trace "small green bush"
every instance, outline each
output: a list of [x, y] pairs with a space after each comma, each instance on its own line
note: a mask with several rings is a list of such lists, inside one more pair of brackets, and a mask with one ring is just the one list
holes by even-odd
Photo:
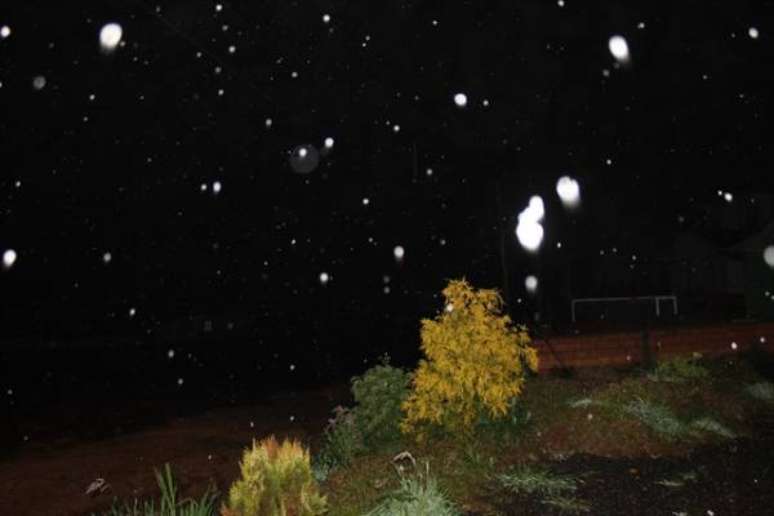
[[400, 488], [386, 496], [375, 508], [368, 512], [365, 516], [457, 516], [461, 514], [448, 499], [446, 495], [439, 487], [435, 479], [429, 475], [429, 465], [425, 474], [417, 473], [413, 476], [404, 475], [399, 470], [400, 482]]
[[352, 377], [352, 392], [357, 405], [354, 410], [356, 424], [362, 433], [365, 442], [370, 449], [385, 443], [397, 441], [401, 436], [399, 424], [403, 416], [401, 404], [408, 398], [411, 373], [389, 365], [389, 355], [383, 355], [382, 364], [371, 368], [361, 376]]
[[325, 513], [327, 509], [327, 499], [318, 493], [318, 488], [312, 474], [308, 452], [296, 441], [285, 440], [280, 444], [271, 436], [257, 444], [253, 441], [252, 449], [245, 450], [240, 466], [241, 478], [234, 483], [229, 492], [229, 504], [221, 508], [222, 516], [317, 516]]
[[764, 381], [753, 384], [746, 385], [745, 390], [749, 395], [759, 400], [774, 403], [774, 384]]
[[590, 511], [590, 505], [586, 501], [578, 499], [571, 496], [577, 491], [577, 483], [581, 481], [580, 478], [567, 475], [557, 475], [544, 468], [521, 465], [511, 472], [499, 475], [495, 477], [500, 486], [515, 494], [524, 495], [535, 495], [542, 498], [541, 503], [552, 506], [564, 513], [578, 513]]
[[109, 512], [103, 513], [103, 516], [212, 516], [215, 512], [215, 505], [219, 494], [214, 488], [210, 487], [199, 501], [191, 499], [177, 500], [177, 488], [169, 465], [167, 462], [164, 467], [164, 473], [155, 470], [156, 479], [162, 494], [158, 510], [152, 500], [141, 502], [135, 498], [132, 504], [125, 503], [120, 507], [114, 499], [113, 506]]
[[698, 357], [676, 357], [668, 361], [660, 362], [650, 376], [650, 378], [656, 381], [679, 383], [701, 380], [709, 377], [709, 370], [698, 363]]
[[324, 432], [321, 450], [314, 459], [313, 464], [314, 477], [319, 481], [324, 481], [332, 470], [349, 465], [354, 457], [367, 450], [363, 442], [363, 435], [356, 423], [354, 412], [346, 407], [338, 406], [333, 409], [334, 418], [329, 419], [329, 423]]
[[647, 426], [660, 435], [670, 440], [675, 440], [683, 437], [687, 434], [688, 430], [687, 426], [681, 421], [664, 405], [649, 402], [640, 398], [628, 404], [623, 408], [624, 412], [634, 416]]

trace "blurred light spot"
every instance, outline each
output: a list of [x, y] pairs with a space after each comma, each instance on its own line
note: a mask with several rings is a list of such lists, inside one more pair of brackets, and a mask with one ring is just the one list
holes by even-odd
[[628, 62], [630, 57], [629, 52], [628, 44], [626, 40], [622, 36], [618, 35], [613, 35], [609, 40], [608, 46], [611, 53], [616, 60], [620, 62]]
[[3, 254], [3, 266], [6, 270], [11, 268], [17, 260], [17, 255], [16, 251], [12, 249], [7, 249]]
[[99, 37], [100, 45], [103, 51], [108, 52], [112, 52], [118, 46], [121, 41], [123, 33], [122, 27], [116, 23], [108, 23], [102, 27]]
[[578, 205], [580, 201], [580, 191], [578, 182], [574, 179], [568, 176], [562, 176], [557, 182], [556, 187], [556, 191], [563, 205], [567, 207], [574, 207]]
[[770, 245], [765, 248], [763, 255], [764, 260], [766, 264], [770, 267], [774, 268], [774, 245]]
[[537, 290], [538, 284], [538, 280], [534, 275], [530, 275], [526, 277], [525, 282], [525, 288], [526, 288], [528, 292], [533, 293]]
[[459, 107], [465, 107], [467, 104], [467, 96], [463, 93], [458, 93], [454, 95], [454, 100], [455, 104]]
[[404, 249], [402, 246], [398, 245], [399, 246], [395, 246], [393, 252], [394, 256], [397, 261], [401, 261], [404, 257], [405, 253]]

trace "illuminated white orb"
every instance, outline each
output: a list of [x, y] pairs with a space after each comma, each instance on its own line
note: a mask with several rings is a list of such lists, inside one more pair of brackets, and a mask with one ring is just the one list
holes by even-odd
[[267, 118], [265, 121], [265, 126], [266, 128], [270, 128], [271, 127], [273, 122], [271, 118]]
[[362, 199], [362, 203], [365, 207], [366, 206], [370, 204], [370, 202], [369, 198], [366, 197]]
[[305, 147], [301, 147], [298, 151], [298, 154], [300, 158], [304, 158], [306, 157], [308, 152], [306, 148]]
[[609, 40], [608, 46], [611, 53], [616, 60], [620, 62], [627, 62], [630, 57], [628, 45], [626, 40], [622, 36], [618, 35], [613, 35]]
[[17, 259], [17, 255], [16, 251], [12, 249], [7, 249], [3, 254], [3, 268], [8, 269], [13, 266]]
[[759, 32], [757, 28], [755, 27], [750, 27], [748, 30], [748, 34], [750, 38], [755, 39], [757, 39], [759, 36]]
[[542, 242], [544, 234], [544, 231], [542, 227], [538, 222], [531, 220], [520, 220], [516, 229], [516, 235], [521, 245], [527, 250], [533, 252], [538, 250]]
[[733, 195], [729, 192], [725, 192], [723, 195], [725, 201], [728, 202], [732, 202], [733, 200]]
[[399, 245], [394, 248], [393, 252], [395, 259], [399, 261], [403, 259], [405, 254], [404, 248]]
[[215, 181], [213, 184], [212, 189], [214, 194], [218, 194], [222, 190], [222, 186], [220, 182], [219, 181]]
[[764, 251], [763, 256], [765, 262], [769, 267], [774, 268], [774, 244], [766, 247]]
[[329, 149], [333, 147], [334, 143], [334, 139], [330, 137], [326, 137], [324, 141], [324, 146]]
[[178, 378], [177, 383], [180, 386], [182, 386], [184, 382], [184, 379], [182, 378]]
[[400, 126], [396, 124], [396, 125], [393, 126], [393, 132], [398, 133], [400, 130]]
[[568, 176], [562, 176], [557, 182], [556, 187], [556, 191], [562, 203], [568, 207], [573, 207], [578, 205], [580, 201], [580, 192], [578, 182], [574, 179]]
[[105, 51], [113, 51], [119, 44], [122, 38], [123, 33], [122, 28], [118, 23], [108, 23], [102, 27], [99, 37], [101, 48]]
[[222, 4], [216, 4], [215, 7], [216, 12], [218, 12], [222, 11], [223, 7]]
[[174, 349], [169, 349], [167, 355], [169, 359], [170, 359], [174, 358], [175, 354], [175, 353]]
[[432, 168], [428, 168], [426, 171], [426, 174], [428, 177], [433, 175], [433, 170]]
[[322, 18], [323, 22], [326, 23], [326, 24], [330, 22], [331, 18], [329, 14], [324, 14]]
[[534, 275], [530, 275], [525, 278], [525, 288], [526, 288], [528, 292], [533, 293], [537, 290], [538, 284], [538, 280]]
[[463, 93], [458, 93], [454, 95], [454, 100], [455, 104], [459, 107], [465, 107], [467, 104], [467, 96]]
[[328, 283], [330, 279], [330, 276], [325, 272], [321, 272], [319, 276], [319, 280], [322, 285], [324, 285]]
[[4, 39], [10, 36], [11, 34], [11, 30], [9, 26], [5, 25], [0, 28], [0, 38]]
[[731, 349], [733, 350], [737, 350], [738, 347], [736, 342], [732, 342], [731, 345]]
[[41, 90], [46, 86], [46, 82], [47, 82], [44, 76], [40, 75], [33, 78], [33, 88], [37, 90]]
[[530, 220], [536, 222], [540, 222], [544, 216], [545, 213], [543, 199], [539, 196], [531, 196], [528, 206], [519, 216], [520, 219], [525, 219]]
[[112, 261], [112, 256], [110, 252], [105, 252], [102, 258], [104, 263], [110, 263], [111, 259]]

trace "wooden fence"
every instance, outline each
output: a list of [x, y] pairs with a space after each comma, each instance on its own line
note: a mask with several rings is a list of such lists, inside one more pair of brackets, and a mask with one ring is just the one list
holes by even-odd
[[563, 367], [576, 368], [602, 366], [619, 366], [634, 364], [697, 352], [705, 356], [731, 355], [749, 350], [754, 346], [769, 352], [774, 352], [774, 323], [724, 323], [724, 324], [688, 327], [653, 328], [646, 331], [625, 331], [616, 333], [562, 336], [534, 340], [532, 344], [537, 347], [540, 360], [540, 371], [546, 371]]

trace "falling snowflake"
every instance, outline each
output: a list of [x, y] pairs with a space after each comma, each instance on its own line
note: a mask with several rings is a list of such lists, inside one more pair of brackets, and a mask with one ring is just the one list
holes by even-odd
[[102, 27], [99, 37], [100, 45], [104, 52], [110, 52], [114, 51], [121, 41], [123, 34], [122, 27], [116, 23], [108, 23]]
[[609, 49], [614, 58], [619, 62], [628, 62], [630, 57], [629, 52], [628, 44], [624, 37], [619, 35], [614, 35], [609, 39], [608, 46]]
[[7, 270], [13, 266], [17, 259], [17, 255], [16, 251], [12, 249], [7, 249], [3, 254], [3, 267]]

